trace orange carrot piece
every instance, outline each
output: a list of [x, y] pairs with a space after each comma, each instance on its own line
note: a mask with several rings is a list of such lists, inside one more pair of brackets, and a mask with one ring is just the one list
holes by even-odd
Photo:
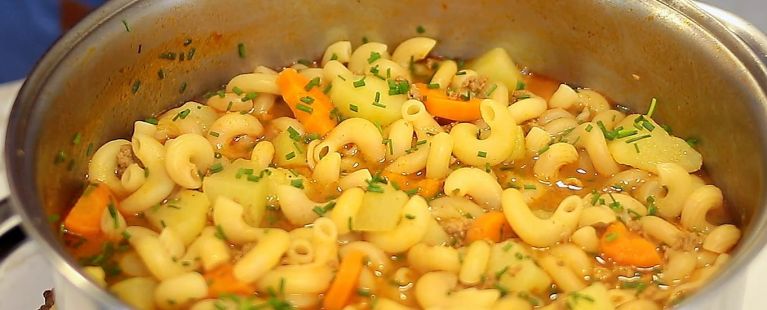
[[656, 249], [656, 245], [640, 236], [627, 230], [626, 226], [620, 222], [616, 222], [608, 226], [600, 241], [600, 249], [606, 258], [610, 258], [615, 262], [622, 265], [628, 265], [640, 267], [651, 267], [661, 263], [661, 257]]
[[443, 181], [439, 179], [432, 179], [410, 175], [404, 175], [387, 171], [381, 173], [388, 180], [395, 183], [402, 191], [416, 191], [416, 193], [424, 197], [429, 198], [435, 196], [442, 189]]
[[525, 89], [541, 97], [547, 101], [550, 99], [553, 94], [558, 88], [560, 84], [556, 81], [547, 77], [538, 75], [532, 75], [526, 77], [526, 85]]
[[213, 298], [228, 294], [243, 295], [250, 295], [255, 292], [255, 288], [249, 284], [240, 281], [233, 275], [233, 264], [227, 263], [205, 273], [204, 277], [208, 285], [208, 296]]
[[364, 254], [359, 251], [350, 251], [343, 259], [340, 265], [337, 273], [330, 287], [326, 293], [323, 302], [324, 309], [329, 310], [342, 310], [348, 303], [355, 290], [363, 265]]
[[467, 101], [452, 99], [448, 97], [443, 89], [429, 89], [424, 83], [416, 83], [415, 85], [418, 89], [420, 93], [426, 97], [424, 104], [428, 112], [435, 116], [456, 121], [472, 121], [481, 118], [480, 109], [480, 105], [481, 99], [473, 98]]
[[101, 235], [101, 219], [103, 212], [107, 209], [110, 204], [113, 204], [116, 212], [118, 205], [117, 200], [107, 185], [100, 183], [98, 184], [92, 184], [88, 186], [69, 212], [64, 221], [64, 227], [70, 232], [85, 237], [92, 237]]
[[490, 211], [478, 217], [472, 224], [467, 231], [465, 241], [468, 243], [478, 240], [490, 240], [494, 242], [500, 242], [505, 235], [509, 235], [511, 231], [511, 228], [507, 221], [503, 212], [494, 211]]
[[335, 118], [330, 115], [334, 107], [329, 98], [318, 85], [311, 84], [309, 79], [301, 75], [294, 69], [289, 68], [280, 72], [276, 81], [284, 101], [288, 104], [295, 117], [305, 128], [307, 132], [324, 135], [337, 125]]

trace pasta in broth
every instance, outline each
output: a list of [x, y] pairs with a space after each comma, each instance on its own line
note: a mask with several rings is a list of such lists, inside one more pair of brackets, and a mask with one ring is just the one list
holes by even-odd
[[263, 67], [233, 78], [224, 89], [159, 115], [159, 122], [137, 122], [133, 137], [108, 142], [96, 151], [90, 163], [88, 186], [62, 223], [63, 239], [91, 277], [128, 304], [139, 309], [527, 309], [656, 309], [670, 307], [703, 284], [727, 260], [741, 233], [729, 220], [721, 190], [708, 183], [701, 169], [702, 157], [692, 146], [652, 120], [657, 101], [646, 114], [632, 114], [613, 105], [595, 90], [575, 88], [520, 71], [504, 49], [494, 49], [469, 62], [429, 56], [436, 40], [417, 36], [395, 47], [373, 41], [354, 48], [346, 41], [330, 44], [319, 63], [299, 64], [276, 71]]

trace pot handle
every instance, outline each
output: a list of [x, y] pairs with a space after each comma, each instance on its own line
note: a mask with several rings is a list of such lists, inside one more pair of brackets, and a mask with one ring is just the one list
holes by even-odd
[[738, 37], [765, 63], [767, 63], [767, 36], [752, 24], [745, 20], [730, 12], [708, 4], [697, 1], [694, 3], [721, 22], [724, 26]]

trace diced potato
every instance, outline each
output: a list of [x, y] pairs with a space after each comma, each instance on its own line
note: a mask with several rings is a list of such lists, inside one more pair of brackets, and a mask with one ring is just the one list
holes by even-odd
[[467, 67], [477, 72], [480, 76], [484, 76], [493, 81], [499, 81], [505, 84], [507, 88], [511, 91], [515, 90], [517, 86], [517, 82], [522, 80], [521, 73], [505, 49], [501, 48], [494, 48], [473, 61]]
[[[261, 174], [261, 170], [256, 167], [250, 160], [237, 159], [221, 171], [213, 174], [204, 178], [202, 187], [204, 192], [212, 204], [220, 194], [227, 197], [242, 205], [245, 209], [245, 221], [249, 224], [255, 226], [259, 225], [265, 213], [267, 188], [266, 174]], [[252, 171], [252, 174], [247, 174], [243, 171]]]
[[146, 310], [155, 309], [154, 304], [154, 293], [157, 283], [154, 279], [147, 277], [134, 277], [116, 283], [110, 287], [109, 291], [114, 294], [123, 301], [135, 309]]
[[[401, 106], [407, 99], [407, 95], [389, 95], [389, 84], [385, 81], [375, 77], [368, 76], [364, 77], [365, 86], [355, 87], [354, 83], [363, 79], [363, 76], [338, 76], [333, 79], [332, 86], [329, 94], [334, 104], [341, 114], [346, 117], [360, 117], [381, 125], [386, 126], [395, 121], [401, 118]], [[376, 94], [380, 95], [376, 104]]]
[[173, 138], [186, 133], [191, 133], [203, 135], [208, 131], [211, 125], [219, 116], [214, 109], [208, 106], [196, 102], [190, 101], [177, 108], [169, 110], [161, 115], [158, 120], [157, 131], [155, 135], [156, 138], [162, 140]]
[[275, 136], [272, 141], [275, 151], [274, 162], [277, 166], [284, 167], [299, 167], [307, 165], [306, 150], [306, 144], [304, 144], [302, 138], [300, 141], [296, 141], [290, 138], [289, 132], [284, 131]]
[[85, 266], [87, 267], [83, 267], [84, 273], [89, 276], [92, 280], [102, 287], [106, 287], [106, 279], [105, 281], [106, 276], [105, 272], [102, 267], [96, 266]]
[[172, 229], [185, 245], [189, 245], [200, 233], [205, 226], [207, 219], [207, 215], [210, 208], [210, 202], [205, 194], [197, 191], [189, 190], [183, 190], [163, 204], [149, 209], [145, 211], [145, 215], [148, 221], [159, 231], [166, 227]]
[[609, 297], [606, 287], [601, 283], [596, 283], [579, 291], [568, 293], [566, 300], [567, 309], [578, 310], [609, 310], [616, 309]]
[[353, 218], [353, 230], [374, 232], [389, 231], [396, 227], [401, 217], [401, 211], [405, 204], [409, 200], [409, 196], [405, 193], [395, 189], [389, 185], [382, 184], [378, 184], [384, 191], [380, 193], [367, 191], [364, 195], [362, 205], [357, 213]]
[[498, 282], [499, 286], [509, 291], [542, 293], [547, 291], [552, 282], [551, 277], [537, 265], [529, 254], [528, 249], [522, 244], [509, 240], [493, 245], [490, 259], [486, 271], [486, 277], [491, 278], [498, 278]]
[[[642, 121], [634, 122], [641, 115], [635, 114], [627, 117], [615, 126], [616, 129], [622, 127], [626, 130], [636, 130], [637, 134], [614, 140], [608, 142], [609, 150], [616, 162], [655, 173], [657, 173], [656, 165], [660, 163], [676, 163], [689, 172], [698, 171], [702, 165], [702, 156], [682, 139], [670, 135], [661, 127], [651, 119], [645, 116]], [[650, 125], [642, 126], [645, 121]], [[645, 127], [651, 127], [652, 132]]]

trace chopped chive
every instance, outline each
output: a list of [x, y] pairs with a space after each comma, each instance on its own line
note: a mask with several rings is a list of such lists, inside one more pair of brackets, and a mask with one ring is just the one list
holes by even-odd
[[175, 60], [176, 58], [176, 53], [172, 52], [164, 52], [166, 53], [161, 53], [158, 58], [170, 60]]
[[350, 104], [349, 106], [350, 110], [354, 112], [358, 112], [358, 106], [353, 104]]
[[89, 143], [86, 152], [86, 156], [91, 156], [93, 154], [94, 150], [94, 145], [93, 143]]
[[309, 106], [301, 104], [297, 104], [296, 106], [296, 110], [297, 109], [304, 112], [311, 114], [313, 112], [313, 108]]
[[215, 230], [215, 237], [221, 240], [226, 241], [227, 241], [227, 237], [225, 234], [221, 225], [216, 225]]
[[386, 108], [386, 105], [382, 104], [378, 102], [374, 102], [373, 105], [374, 106], [382, 108]]
[[141, 84], [141, 82], [140, 80], [136, 80], [132, 85], [132, 86], [131, 90], [133, 94], [136, 94], [140, 88]]
[[358, 88], [366, 85], [364, 76], [362, 79], [353, 82], [353, 86], [356, 88]]
[[426, 31], [424, 27], [420, 25], [419, 24], [416, 28], [416, 32], [419, 34], [422, 34], [426, 32], [424, 31]]
[[495, 277], [496, 279], [500, 279], [503, 274], [509, 269], [509, 266], [507, 265], [502, 269], [496, 272], [495, 273]]
[[297, 63], [303, 65], [307, 67], [311, 67], [312, 66], [312, 62], [308, 60], [304, 59], [301, 59], [297, 60]]
[[159, 124], [158, 123], [158, 119], [151, 117], [153, 118], [148, 118], [144, 120], [144, 122], [149, 123], [155, 125]]
[[288, 160], [290, 160], [296, 157], [295, 152], [290, 152], [285, 155], [285, 159]]
[[548, 145], [546, 145], [539, 150], [538, 151], [538, 155], [540, 155], [544, 153], [548, 150], [549, 150], [550, 146], [550, 145], [546, 144]]
[[238, 53], [239, 57], [244, 59], [246, 56], [246, 51], [245, 44], [243, 43], [238, 43], [237, 48]]
[[192, 42], [192, 39], [190, 38], [186, 38], [184, 41], [183, 45], [185, 46], [189, 46]]
[[304, 189], [303, 180], [301, 179], [295, 179], [291, 181], [291, 186], [296, 187], [294, 188]]
[[183, 82], [179, 88], [179, 93], [184, 93], [187, 88], [188, 85], [187, 82]]
[[498, 86], [497, 84], [493, 84], [487, 92], [486, 95], [486, 97], [490, 97], [494, 92], [496, 90]]
[[615, 138], [615, 134], [617, 134], [613, 131], [608, 131], [604, 124], [601, 120], [597, 122], [598, 127], [601, 129], [605, 138], [609, 140], [613, 140]]
[[286, 131], [287, 131], [290, 138], [295, 141], [299, 141], [301, 140], [301, 136], [299, 132], [292, 127], [289, 126]]
[[648, 112], [647, 111], [646, 116], [651, 118], [654, 113], [656, 108], [657, 100], [656, 98], [653, 98], [650, 105]]
[[309, 96], [305, 96], [300, 98], [300, 101], [308, 104], [312, 104], [314, 102], [314, 98], [313, 98]]
[[647, 214], [653, 216], [651, 215], [655, 215], [657, 211], [657, 208], [655, 204], [655, 200], [654, 196], [650, 195], [651, 196], [648, 196], [646, 200], [647, 202]]
[[536, 188], [537, 187], [533, 184], [525, 184], [523, 187], [524, 189], [529, 190], [535, 190]]
[[230, 101], [227, 106], [226, 111], [230, 111], [233, 106], [234, 102], [232, 101]]
[[214, 131], [210, 131], [209, 134], [210, 135], [215, 137], [219, 137], [220, 135], [219, 133]]
[[361, 39], [362, 43], [364, 44], [369, 43], [369, 39], [365, 36], [364, 35]]
[[633, 138], [632, 138], [626, 141], [626, 143], [633, 143], [643, 139], [649, 138], [652, 136], [648, 134], [646, 135], [641, 136]]
[[342, 77], [344, 76], [338, 75], [337, 76], [338, 78], [344, 81], [346, 81], [346, 78]]
[[700, 145], [700, 141], [698, 138], [694, 137], [690, 137], [690, 138], [685, 139], [685, 142], [692, 147], [696, 147], [699, 143]]
[[181, 119], [185, 119], [191, 112], [191, 110], [190, 109], [186, 109], [184, 110], [179, 112], [172, 120], [175, 121], [180, 118]]
[[214, 163], [209, 169], [211, 173], [217, 173], [222, 171], [223, 169], [223, 167], [221, 163]]
[[240, 168], [237, 172], [235, 176], [236, 179], [240, 179], [243, 175], [252, 175], [254, 171], [253, 169], [247, 168]]
[[585, 129], [587, 132], [591, 132], [591, 131], [593, 128], [592, 124], [588, 124], [585, 128]]
[[256, 92], [249, 92], [240, 100], [243, 102], [244, 102], [256, 99], [258, 97], [258, 93]]
[[335, 53], [334, 52], [331, 56], [330, 60], [336, 60], [338, 59], [338, 55]]
[[159, 79], [162, 80], [165, 78], [165, 74], [163, 69], [159, 69], [157, 73]]
[[615, 135], [615, 138], [619, 139], [635, 135], [638, 133], [636, 130], [618, 130]]
[[113, 226], [116, 230], [119, 226], [119, 224], [117, 215], [117, 211], [113, 201], [110, 200], [107, 206], [108, 211], [110, 216], [112, 218], [113, 224]]
[[427, 86], [428, 89], [438, 89], [440, 88], [440, 84], [438, 83], [429, 83]]
[[483, 151], [478, 151], [477, 156], [482, 158], [486, 158], [487, 156], [487, 152]]
[[605, 240], [609, 242], [615, 241], [619, 236], [618, 235], [616, 232], [611, 232], [605, 235]]
[[524, 90], [526, 88], [526, 84], [522, 81], [517, 81], [516, 86], [516, 90]]
[[464, 70], [460, 70], [462, 71], [459, 71], [454, 75], [458, 76], [465, 75], [467, 72]]
[[374, 102], [379, 102], [380, 100], [380, 92], [376, 92]]
[[649, 121], [644, 121], [643, 123], [642, 121], [642, 126], [648, 130], [649, 131], [653, 131], [655, 128], [654, 124], [653, 126]]
[[591, 205], [592, 205], [596, 206], [599, 199], [601, 195], [601, 193], [600, 193], [595, 190], [593, 192], [592, 190]]
[[60, 219], [60, 215], [58, 214], [49, 214], [47, 218], [49, 223], [55, 223], [59, 221]]
[[672, 129], [669, 125], [663, 124], [661, 125], [660, 125], [668, 134], [672, 134]]
[[332, 88], [332, 84], [327, 84], [323, 90], [322, 92], [327, 95]]
[[633, 144], [635, 149], [636, 153], [640, 153], [640, 151], [638, 145], [639, 144]]
[[122, 20], [122, 23], [124, 27], [126, 32], [131, 32], [131, 29], [127, 21], [126, 20]]
[[420, 140], [416, 142], [416, 145], [422, 145], [427, 143], [427, 140]]
[[234, 86], [232, 90], [232, 92], [236, 94], [237, 96], [241, 96], [244, 93], [242, 89], [237, 86]]
[[416, 218], [416, 216], [411, 214], [405, 214], [405, 218], [410, 219], [408, 220], [412, 220]]
[[[305, 85], [304, 89], [307, 91], [309, 91], [313, 88], [320, 85], [320, 78], [318, 77], [316, 77], [312, 79]], [[340, 74], [339, 77], [341, 77]]]
[[377, 52], [374, 51], [370, 53], [370, 56], [367, 61], [368, 61], [369, 64], [371, 64], [377, 60], [381, 59], [381, 54]]
[[79, 132], [78, 132], [73, 136], [72, 143], [72, 144], [77, 145], [81, 142], [82, 136], [83, 135]]

